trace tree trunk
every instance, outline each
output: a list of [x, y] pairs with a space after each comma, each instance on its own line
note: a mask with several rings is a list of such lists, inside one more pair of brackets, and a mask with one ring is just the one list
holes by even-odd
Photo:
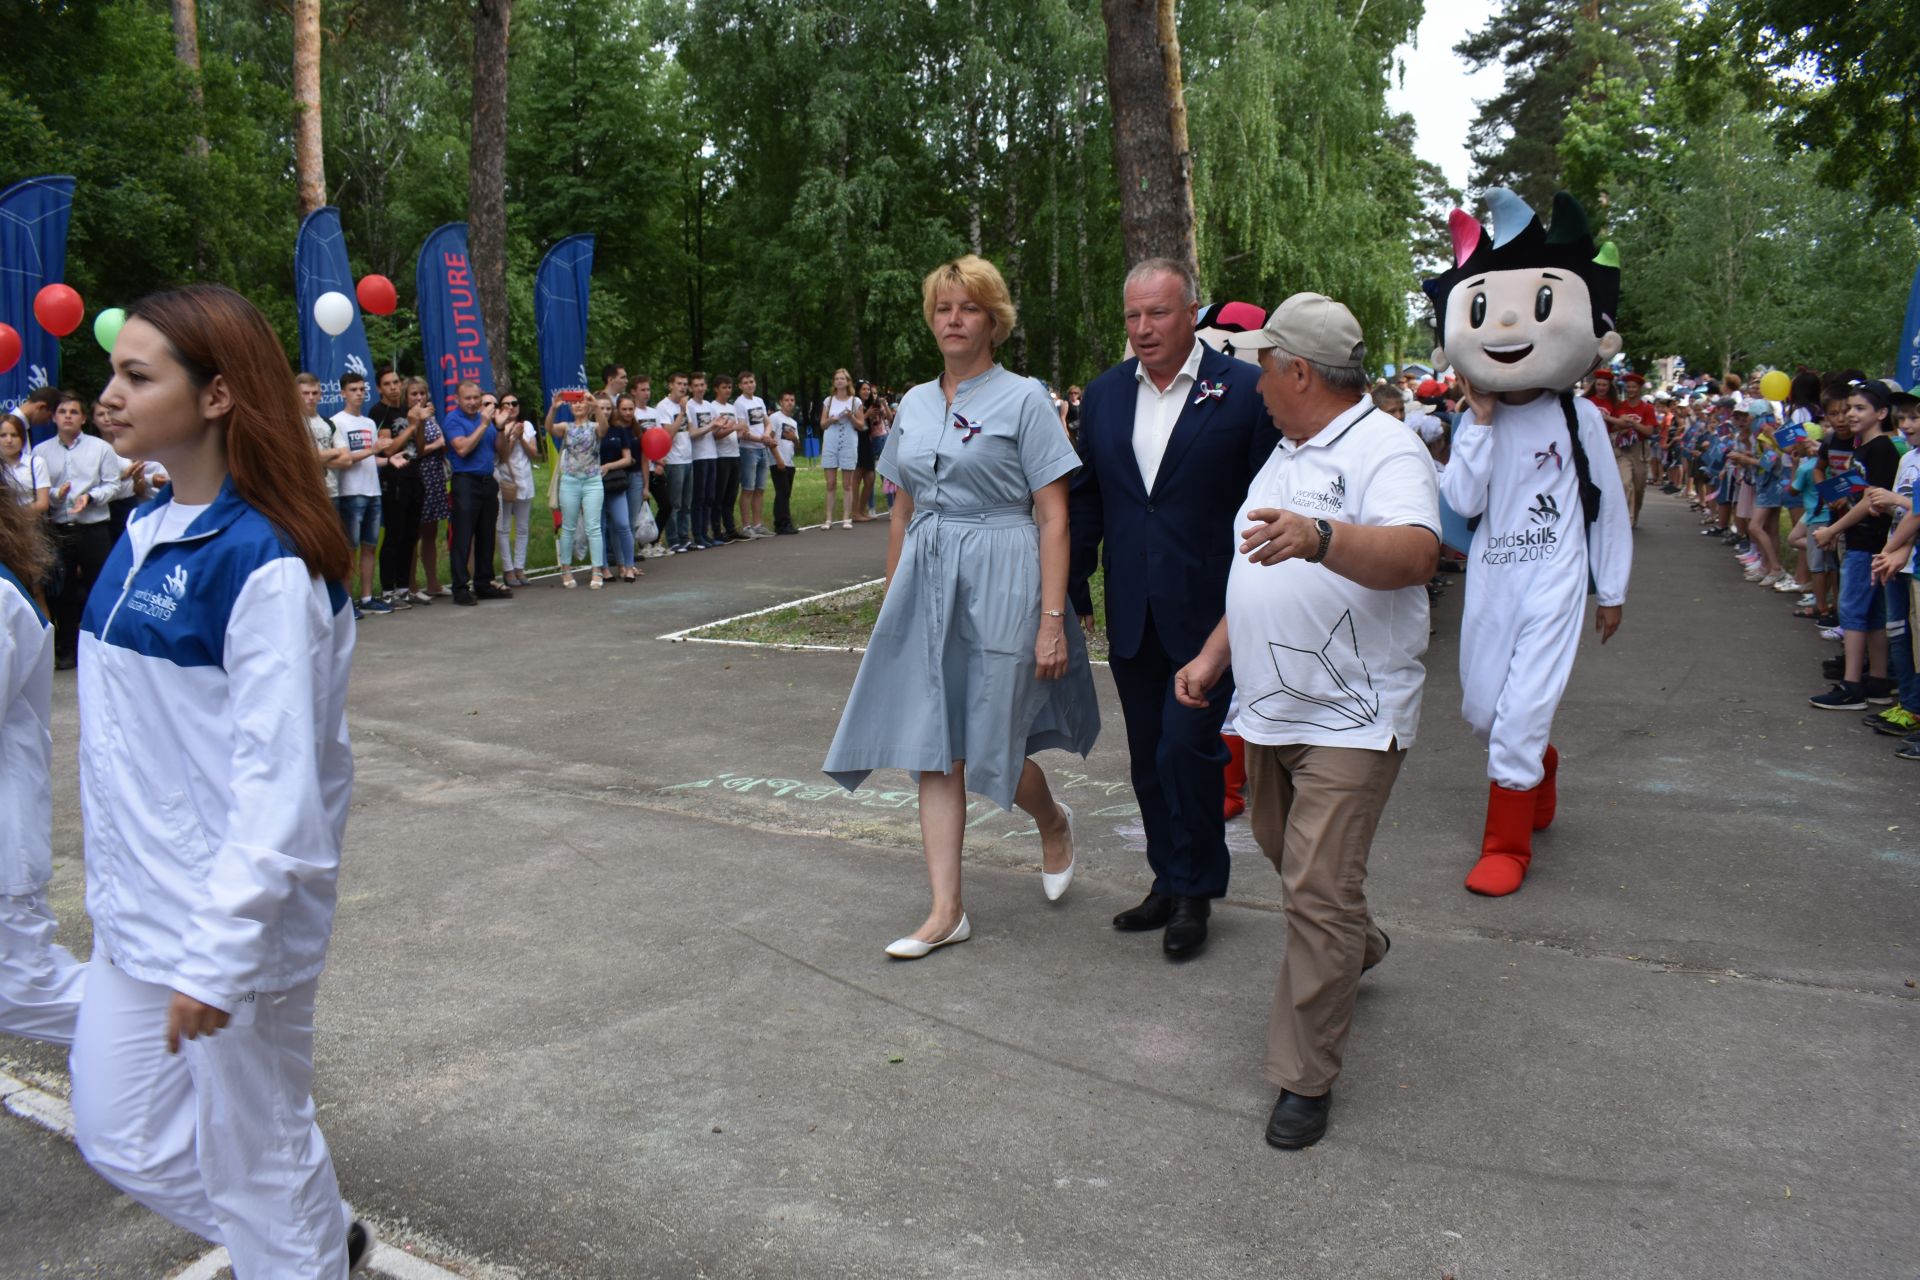
[[1002, 233], [1006, 247], [1006, 277], [1011, 299], [1016, 309], [1016, 322], [1010, 338], [1009, 349], [1012, 367], [1023, 375], [1029, 371], [1025, 317], [1019, 311], [1022, 295], [1021, 283], [1024, 272], [1024, 238], [1020, 224], [1018, 177], [1019, 169], [1015, 149], [1018, 92], [1009, 92], [1003, 119], [1003, 133], [1009, 142], [1001, 164], [1005, 177]]
[[1092, 88], [1085, 78], [1075, 78], [1073, 114], [1069, 129], [1069, 149], [1075, 172], [1076, 191], [1075, 195], [1076, 271], [1081, 318], [1080, 331], [1085, 342], [1092, 370], [1103, 369], [1107, 363], [1104, 353], [1103, 328], [1093, 304], [1087, 221], [1089, 190], [1084, 138]]
[[1167, 257], [1197, 270], [1195, 216], [1191, 185], [1191, 162], [1173, 0], [1102, 0], [1102, 14], [1107, 30], [1107, 74], [1109, 103], [1112, 111], [1115, 161], [1120, 193], [1124, 252], [1129, 266], [1149, 257]]
[[1061, 379], [1061, 328], [1059, 303], [1061, 255], [1060, 241], [1059, 190], [1060, 117], [1057, 98], [1050, 108], [1048, 136], [1049, 259], [1048, 266], [1048, 322], [1050, 338], [1049, 379], [1057, 394], [1062, 394], [1064, 385]]
[[476, 288], [495, 371], [496, 391], [511, 390], [509, 320], [506, 287], [505, 165], [507, 121], [507, 69], [511, 0], [477, 0], [474, 11], [473, 102], [469, 174], [469, 247]]
[[293, 92], [295, 115], [295, 153], [298, 211], [302, 219], [326, 203], [321, 104], [321, 49], [320, 0], [295, 0], [293, 18]]
[[[190, 93], [197, 115], [204, 111], [204, 94], [201, 79], [201, 62], [197, 18], [197, 0], [171, 0], [171, 7], [176, 57], [187, 73]], [[203, 129], [204, 120], [198, 120], [191, 153], [202, 160], [209, 155], [209, 145]]]

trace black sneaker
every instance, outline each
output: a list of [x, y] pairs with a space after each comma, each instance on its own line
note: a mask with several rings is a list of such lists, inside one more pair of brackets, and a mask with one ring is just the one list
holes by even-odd
[[1874, 677], [1870, 675], [1864, 679], [1864, 689], [1867, 702], [1876, 705], [1888, 705], [1894, 702], [1897, 683], [1889, 677]]
[[476, 606], [478, 601], [474, 593], [470, 591], [455, 590], [452, 597], [454, 604], [464, 606]]
[[375, 1249], [376, 1237], [372, 1229], [361, 1220], [356, 1219], [349, 1224], [347, 1242], [349, 1266], [349, 1274], [364, 1271], [370, 1262]]
[[1835, 682], [1840, 682], [1844, 680], [1845, 672], [1845, 660], [1843, 656], [1837, 655], [1823, 660], [1822, 667], [1823, 677]]
[[1810, 697], [1808, 701], [1814, 708], [1830, 710], [1863, 710], [1867, 704], [1862, 686], [1843, 682], [1835, 683], [1827, 693]]
[[1920, 761], [1920, 732], [1905, 739], [1899, 748], [1894, 753], [1897, 758]]
[[1836, 612], [1831, 612], [1820, 615], [1814, 620], [1817, 626], [1823, 629], [1836, 628], [1839, 624], [1839, 619]]

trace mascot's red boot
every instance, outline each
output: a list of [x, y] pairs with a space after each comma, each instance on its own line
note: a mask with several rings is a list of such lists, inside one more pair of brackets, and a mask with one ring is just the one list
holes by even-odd
[[1465, 887], [1475, 893], [1487, 896], [1504, 896], [1519, 890], [1529, 868], [1532, 856], [1531, 839], [1542, 785], [1529, 790], [1512, 790], [1491, 782], [1481, 857], [1466, 879]]
[[1226, 820], [1231, 820], [1243, 813], [1246, 807], [1244, 792], [1246, 777], [1244, 740], [1237, 735], [1222, 733], [1222, 740], [1229, 750], [1230, 758], [1224, 770], [1224, 816]]
[[1549, 743], [1543, 758], [1544, 774], [1542, 782], [1535, 788], [1536, 806], [1532, 822], [1532, 830], [1537, 832], [1546, 830], [1554, 821], [1557, 807], [1557, 769], [1559, 758], [1556, 749]]

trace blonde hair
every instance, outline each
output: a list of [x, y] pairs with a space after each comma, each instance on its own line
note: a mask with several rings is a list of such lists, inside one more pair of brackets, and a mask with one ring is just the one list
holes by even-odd
[[992, 263], [978, 255], [967, 254], [937, 267], [925, 277], [922, 288], [924, 317], [931, 330], [938, 294], [944, 289], [957, 286], [971, 300], [989, 312], [993, 319], [992, 344], [997, 347], [1010, 336], [1017, 321], [1017, 312], [1004, 278]]
[[830, 377], [830, 397], [833, 393], [833, 390], [842, 378], [846, 378], [849, 397], [853, 397], [857, 390], [854, 380], [846, 368], [837, 368]]

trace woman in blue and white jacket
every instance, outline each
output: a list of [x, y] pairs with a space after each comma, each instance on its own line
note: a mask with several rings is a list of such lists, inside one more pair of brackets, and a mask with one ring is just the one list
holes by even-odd
[[50, 762], [51, 691], [54, 661], [52, 626], [28, 586], [43, 580], [53, 557], [35, 508], [0, 497], [0, 1030], [70, 1046], [86, 972], [70, 953], [52, 941], [57, 925], [45, 895], [52, 879]]
[[237, 1278], [340, 1277], [367, 1260], [373, 1240], [343, 1204], [311, 1096], [315, 997], [333, 923], [338, 865], [353, 776], [345, 710], [354, 632], [345, 591], [349, 552], [319, 476], [284, 352], [262, 314], [232, 290], [203, 284], [152, 295], [133, 306], [113, 350], [113, 378], [101, 399], [121, 456], [161, 462], [173, 483], [134, 515], [93, 590], [82, 621], [80, 660], [80, 783], [94, 947], [72, 1055], [75, 1131], [82, 1153], [112, 1183], [182, 1227], [227, 1246]]

